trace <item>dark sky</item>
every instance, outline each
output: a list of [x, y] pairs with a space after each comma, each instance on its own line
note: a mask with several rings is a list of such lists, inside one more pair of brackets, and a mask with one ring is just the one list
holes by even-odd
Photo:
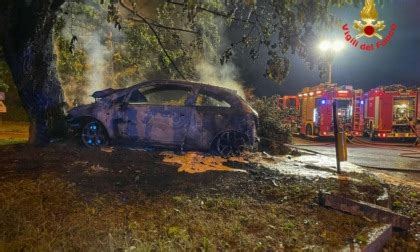
[[[379, 20], [384, 20], [387, 27], [380, 33], [385, 37], [389, 31], [390, 26], [393, 22], [398, 25], [396, 33], [386, 47], [370, 52], [362, 51], [347, 44], [345, 49], [336, 56], [333, 65], [333, 81], [341, 85], [352, 85], [356, 88], [362, 88], [366, 90], [378, 86], [399, 83], [409, 86], [420, 86], [420, 0], [394, 0], [383, 8], [377, 7], [379, 14]], [[263, 77], [266, 59], [262, 59], [258, 65], [246, 60], [239, 63], [241, 78], [247, 82], [255, 83], [257, 95], [288, 94], [297, 94], [303, 87], [315, 85], [323, 81], [319, 77], [319, 72], [315, 68], [312, 72], [302, 60], [292, 55], [290, 73], [281, 86]], [[359, 14], [361, 7], [346, 6], [333, 11], [336, 16], [351, 26], [355, 19], [360, 20]], [[345, 40], [340, 26], [328, 34], [332, 37]], [[376, 43], [377, 39], [361, 39], [361, 41]], [[356, 31], [351, 28], [351, 34], [355, 37]]]

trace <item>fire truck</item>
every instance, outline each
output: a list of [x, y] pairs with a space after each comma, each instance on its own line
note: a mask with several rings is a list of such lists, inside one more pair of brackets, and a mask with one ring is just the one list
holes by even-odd
[[361, 105], [365, 115], [364, 122], [364, 134], [368, 136], [372, 139], [397, 138], [416, 138], [418, 135], [416, 131], [416, 127], [419, 123], [420, 117], [420, 102], [419, 93], [420, 89], [414, 88], [407, 88], [402, 85], [397, 84], [395, 85], [375, 88], [365, 93], [364, 97], [364, 101]]
[[363, 90], [355, 90], [350, 86], [339, 86], [333, 83], [322, 83], [316, 86], [304, 88], [302, 92], [298, 95], [300, 98], [300, 117], [301, 121], [300, 128], [300, 134], [309, 137], [330, 137], [334, 136], [333, 121], [333, 109], [332, 105], [335, 100], [337, 104], [338, 125], [341, 129], [345, 130], [348, 135], [358, 136], [362, 135], [363, 129], [363, 111], [361, 110], [360, 103], [363, 103]]
[[278, 96], [277, 99], [277, 108], [280, 109], [285, 108], [289, 108], [299, 110], [300, 101], [298, 96]]
[[276, 98], [276, 105], [278, 110], [283, 110], [281, 111], [287, 110], [288, 117], [286, 118], [285, 119], [284, 123], [288, 124], [290, 127], [292, 134], [296, 135], [299, 131], [299, 124], [300, 126], [299, 119], [299, 112], [300, 104], [299, 97], [297, 96], [279, 96], [277, 97]]

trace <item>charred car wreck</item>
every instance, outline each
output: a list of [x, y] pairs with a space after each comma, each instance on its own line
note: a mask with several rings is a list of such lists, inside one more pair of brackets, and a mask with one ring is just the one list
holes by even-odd
[[168, 148], [178, 148], [182, 150], [193, 150], [208, 151], [213, 150], [222, 155], [231, 155], [238, 154], [245, 150], [254, 148], [258, 139], [256, 135], [256, 129], [258, 122], [258, 115], [247, 103], [232, 90], [199, 83], [181, 81], [155, 80], [145, 82], [123, 89], [108, 89], [96, 92], [92, 95], [95, 99], [94, 103], [76, 107], [69, 111], [67, 122], [72, 132], [78, 133], [83, 144], [88, 147], [96, 147], [110, 144], [125, 143], [146, 146], [155, 146]]

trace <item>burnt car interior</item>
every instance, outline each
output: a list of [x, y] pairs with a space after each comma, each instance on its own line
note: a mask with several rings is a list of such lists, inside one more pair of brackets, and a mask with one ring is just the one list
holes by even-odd
[[206, 92], [200, 91], [197, 97], [195, 105], [197, 106], [208, 107], [223, 107], [230, 108], [231, 106], [227, 101], [212, 94], [210, 94]]
[[149, 87], [144, 87], [137, 89], [132, 92], [128, 101], [129, 104], [140, 104], [155, 105], [178, 106], [182, 106], [187, 105], [186, 102], [189, 96], [191, 96], [191, 89], [186, 87], [174, 86], [147, 86]]

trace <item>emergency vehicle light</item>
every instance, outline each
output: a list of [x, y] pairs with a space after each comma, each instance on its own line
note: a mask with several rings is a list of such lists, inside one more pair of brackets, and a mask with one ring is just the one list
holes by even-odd
[[302, 94], [305, 96], [308, 96], [308, 94], [306, 93]]
[[326, 100], [322, 100], [321, 102], [324, 106], [326, 104]]
[[302, 97], [302, 94], [298, 94], [298, 97]]
[[343, 94], [344, 93], [348, 93], [348, 90], [339, 90], [338, 93]]
[[323, 92], [319, 90], [315, 92], [317, 93], [315, 94], [321, 94]]
[[361, 105], [364, 105], [364, 101], [362, 99], [360, 102]]
[[314, 95], [314, 92], [310, 92], [309, 95], [312, 96]]

